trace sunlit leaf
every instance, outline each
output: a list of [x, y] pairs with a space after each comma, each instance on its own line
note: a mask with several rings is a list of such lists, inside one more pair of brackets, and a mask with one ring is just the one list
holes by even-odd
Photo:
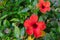
[[4, 35], [1, 31], [0, 33], [0, 37], [3, 37]]
[[23, 36], [24, 36], [25, 31], [24, 26], [22, 29], [21, 27], [20, 35]]
[[17, 27], [14, 23], [12, 24], [14, 27], [14, 36], [17, 38], [19, 38], [20, 34], [20, 29], [19, 31], [18, 25]]
[[9, 21], [15, 21], [15, 22], [20, 20], [16, 18], [14, 18]]
[[39, 21], [43, 21], [43, 17], [41, 15], [39, 18]]

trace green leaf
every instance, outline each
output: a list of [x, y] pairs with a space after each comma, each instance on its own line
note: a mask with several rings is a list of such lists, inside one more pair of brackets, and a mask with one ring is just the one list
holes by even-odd
[[6, 17], [8, 16], [6, 15], [5, 15], [0, 18], [1, 20], [5, 18]]
[[60, 13], [57, 13], [57, 18], [60, 18]]
[[55, 40], [56, 38], [56, 36], [52, 31], [50, 32], [51, 40]]
[[28, 7], [21, 10], [22, 11], [19, 10], [18, 14], [25, 12], [26, 12], [30, 9]]
[[6, 40], [10, 40], [10, 38], [8, 37], [6, 37]]
[[27, 3], [31, 3], [32, 0], [26, 0]]
[[39, 18], [39, 21], [43, 21], [43, 17], [41, 15]]
[[50, 37], [51, 36], [47, 33], [45, 37], [42, 39], [47, 40], [51, 40]]
[[1, 25], [1, 19], [0, 21], [0, 27]]
[[14, 39], [12, 40], [16, 40], [18, 39]]
[[60, 0], [58, 0], [59, 6], [60, 4]]
[[14, 26], [14, 37], [19, 38], [20, 34], [20, 30], [19, 30], [18, 26], [15, 25], [15, 23], [11, 24]]
[[24, 27], [22, 28], [20, 33], [22, 34], [19, 35], [24, 36], [25, 31]]
[[0, 37], [3, 37], [4, 36], [2, 32], [0, 32]]
[[14, 4], [17, 6], [22, 2], [25, 0], [15, 0], [16, 3]]
[[9, 21], [5, 19], [3, 23], [4, 26], [6, 27], [10, 26], [10, 25]]
[[5, 6], [1, 6], [0, 4], [0, 9], [3, 9], [4, 7]]
[[60, 23], [58, 23], [58, 29], [57, 29], [60, 34]]
[[37, 0], [34, 0], [33, 5], [36, 6], [37, 2]]
[[17, 21], [18, 23], [19, 19], [18, 18], [14, 18], [9, 21], [13, 21], [16, 22]]
[[3, 5], [5, 5], [7, 1], [8, 0], [4, 0], [3, 3]]

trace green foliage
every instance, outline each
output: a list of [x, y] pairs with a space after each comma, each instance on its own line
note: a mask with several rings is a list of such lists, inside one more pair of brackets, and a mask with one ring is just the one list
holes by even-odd
[[17, 27], [14, 23], [12, 24], [14, 27], [14, 37], [19, 38], [20, 34], [20, 29], [19, 31], [18, 25]]
[[[28, 35], [26, 34], [26, 32], [25, 33], [24, 22], [25, 20], [31, 16], [31, 14], [35, 13], [34, 14], [37, 14], [38, 15], [39, 21], [44, 21], [46, 24], [47, 27], [46, 28], [44, 31], [46, 32], [46, 34], [45, 37], [42, 38], [38, 38], [34, 40], [60, 40], [60, 0], [57, 0], [57, 1], [55, 0], [53, 1], [53, 0], [49, 0], [51, 4], [51, 9], [50, 12], [47, 12], [46, 14], [43, 14], [40, 12], [39, 8], [36, 7], [36, 5], [38, 3], [38, 0], [0, 0], [0, 40], [26, 40]], [[56, 1], [56, 2], [55, 1]]]

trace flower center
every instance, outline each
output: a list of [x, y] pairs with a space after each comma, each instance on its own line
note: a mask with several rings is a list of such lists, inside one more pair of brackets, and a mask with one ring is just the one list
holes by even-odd
[[32, 28], [37, 28], [37, 24], [36, 23], [32, 25], [34, 27]]
[[42, 6], [43, 10], [45, 7], [43, 4]]

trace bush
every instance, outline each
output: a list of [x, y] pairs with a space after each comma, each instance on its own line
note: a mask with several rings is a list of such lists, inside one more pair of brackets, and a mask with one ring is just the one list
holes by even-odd
[[[0, 40], [60, 40], [60, 0], [48, 0], [49, 3], [46, 2], [48, 1], [45, 1], [45, 4], [44, 2], [40, 0], [41, 1], [37, 0], [0, 0]], [[36, 34], [34, 33], [31, 35], [30, 34], [32, 33], [28, 34], [28, 33], [32, 31], [30, 30], [31, 31], [26, 32], [27, 28], [28, 29], [29, 31], [28, 26], [26, 29], [25, 25], [26, 26], [30, 24], [26, 24], [29, 23], [29, 21], [31, 21], [32, 20], [36, 21], [34, 20], [37, 20], [37, 18], [35, 19], [34, 17], [38, 16], [38, 21], [38, 22], [42, 21], [46, 24], [41, 23], [39, 24], [41, 28], [42, 27], [42, 29], [39, 30], [37, 29], [39, 32], [36, 31], [36, 30], [33, 31], [35, 31], [38, 32]], [[37, 34], [38, 33], [41, 32], [42, 32], [42, 36], [40, 36]], [[48, 8], [44, 9], [46, 6], [50, 7], [50, 11]], [[41, 8], [42, 4], [44, 4], [43, 6], [44, 6], [42, 10]], [[26, 19], [27, 20], [29, 20], [28, 22], [25, 23]], [[37, 25], [34, 24], [33, 26], [35, 27]], [[45, 27], [47, 28], [43, 29], [43, 25], [44, 27], [47, 26]], [[35, 16], [31, 17], [32, 15], [36, 15]], [[50, 5], [47, 4], [49, 4], [50, 2]], [[38, 35], [39, 37], [37, 38]], [[31, 22], [33, 23], [33, 21]], [[24, 22], [25, 24], [24, 26]], [[32, 27], [32, 24], [31, 25]], [[29, 27], [30, 29], [30, 26]]]

